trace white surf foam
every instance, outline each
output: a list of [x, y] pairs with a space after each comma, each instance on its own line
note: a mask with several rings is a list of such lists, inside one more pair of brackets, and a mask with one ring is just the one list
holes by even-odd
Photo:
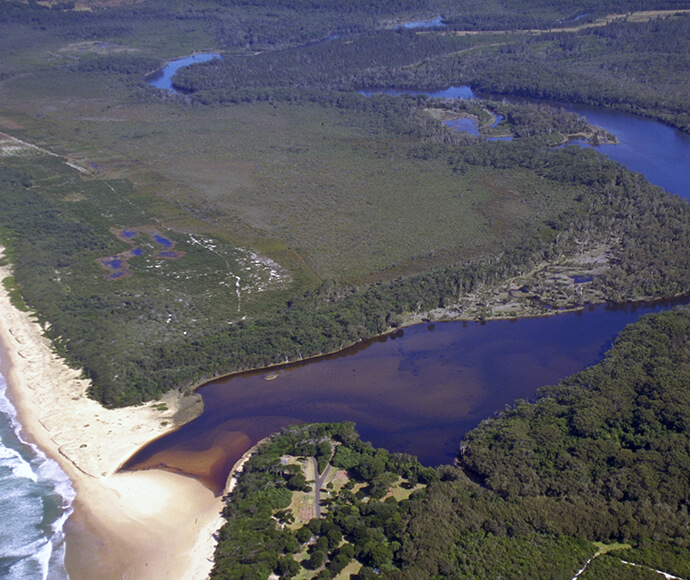
[[68, 579], [64, 566], [64, 524], [71, 513], [75, 492], [70, 480], [55, 461], [49, 458], [36, 446], [23, 440], [16, 410], [7, 396], [5, 378], [0, 373], [0, 488], [3, 520], [2, 541], [0, 548], [0, 576], [9, 580]]

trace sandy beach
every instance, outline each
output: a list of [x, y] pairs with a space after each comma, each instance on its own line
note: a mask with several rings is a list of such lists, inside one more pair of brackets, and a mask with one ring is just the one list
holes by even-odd
[[[0, 286], [0, 347], [2, 351], [3, 370], [26, 437], [32, 440], [61, 465], [72, 481], [77, 493], [73, 513], [66, 525], [66, 566], [72, 580], [112, 579], [204, 579], [210, 572], [215, 541], [212, 536], [221, 524], [222, 499], [194, 479], [158, 470], [116, 473], [119, 466], [144, 444], [173, 428], [172, 418], [178, 410], [179, 395], [170, 395], [164, 401], [167, 408], [151, 403], [137, 407], [111, 410], [86, 397], [87, 381], [54, 354], [38, 323], [28, 314], [14, 308], [4, 287]], [[11, 274], [9, 267], [1, 266], [0, 280]]]

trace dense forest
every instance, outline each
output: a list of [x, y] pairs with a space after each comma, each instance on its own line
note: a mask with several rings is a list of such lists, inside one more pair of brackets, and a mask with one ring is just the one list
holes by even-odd
[[355, 36], [330, 37], [322, 42], [245, 56], [237, 56], [180, 72], [175, 79], [176, 86], [193, 94], [194, 98], [205, 103], [221, 102], [239, 98], [282, 98], [280, 88], [321, 89], [347, 91], [383, 87], [436, 88], [465, 84], [486, 93], [528, 96], [610, 107], [655, 117], [687, 131], [690, 127], [687, 67], [690, 15], [679, 16], [646, 22], [613, 22], [606, 26], [587, 28], [574, 32], [553, 31], [542, 34], [458, 35], [446, 30], [423, 34], [413, 30], [397, 29], [363, 32]]
[[[283, 357], [297, 358], [329, 351], [398, 326], [406, 312], [432, 309], [449, 303], [481, 286], [495, 284], [526, 270], [555, 253], [568, 251], [571, 245], [591, 243], [604, 237], [621, 235], [628, 239], [629, 231], [654, 232], [658, 239], [640, 235], [631, 238], [615, 267], [595, 281], [608, 295], [620, 301], [651, 295], [676, 295], [688, 288], [690, 265], [672, 254], [667, 267], [663, 267], [662, 239], [674, 239], [674, 253], [679, 242], [690, 251], [690, 236], [688, 208], [681, 200], [668, 198], [644, 185], [644, 181], [629, 174], [619, 175], [620, 167], [609, 165], [610, 175], [606, 177], [607, 165], [599, 166], [599, 158], [581, 150], [562, 152], [563, 170], [580, 179], [603, 181], [601, 193], [583, 201], [577, 213], [562, 216], [561, 221], [544, 226], [538, 237], [530, 236], [505, 252], [500, 259], [474, 262], [460, 268], [448, 268], [380, 284], [361, 292], [347, 292], [330, 282], [292, 302], [274, 318], [247, 324], [241, 323], [224, 333], [196, 343], [192, 352], [186, 344], [178, 348], [163, 348], [155, 359], [161, 366], [156, 369], [159, 380], [165, 380], [166, 370], [174, 367], [193, 372], [197, 364], [198, 372], [227, 364], [223, 353], [233, 351], [238, 368], [253, 368], [281, 362]], [[619, 220], [618, 209], [624, 198], [631, 206], [630, 221]], [[570, 155], [583, 155], [582, 165], [576, 165]], [[504, 164], [507, 156], [498, 156]], [[561, 171], [556, 165], [550, 170]], [[643, 225], [639, 219], [650, 222]]]
[[[541, 315], [604, 301], [621, 302], [684, 295], [690, 291], [690, 205], [589, 148], [562, 146], [575, 135], [595, 143], [617, 139], [552, 102], [582, 103], [637, 113], [690, 133], [690, 3], [682, 0], [463, 0], [154, 0], [91, 3], [0, 0], [0, 240], [14, 275], [2, 281], [15, 305], [32, 313], [59, 354], [91, 380], [90, 396], [111, 407], [137, 404], [224, 374], [330, 353], [440, 311], [443, 318], [484, 319], [501, 316], [509, 298], [519, 304], [513, 315]], [[456, 466], [424, 467], [414, 457], [378, 449], [360, 440], [352, 423], [286, 427], [255, 451], [226, 501], [213, 578], [336, 578], [571, 578], [586, 565], [579, 579], [656, 577], [650, 569], [690, 578], [689, 458], [690, 309], [686, 307], [645, 318], [621, 334], [602, 362], [485, 420], [459, 443]], [[170, 59], [210, 50], [223, 58], [181, 70], [172, 81], [179, 93], [152, 88], [146, 81]], [[596, 273], [556, 289], [534, 273], [593, 255], [599, 260]], [[469, 86], [477, 98], [458, 100], [376, 94], [376, 88], [439, 89]], [[448, 123], [470, 120], [477, 135], [455, 130]], [[531, 97], [530, 105], [502, 97]]]
[[[286, 579], [303, 570], [313, 570], [311, 577], [332, 578], [352, 562], [359, 562], [357, 578], [523, 577], [538, 578], [571, 578], [594, 554], [598, 555], [580, 578], [646, 578], [651, 572], [622, 565], [623, 560], [686, 578], [690, 569], [687, 499], [689, 465], [687, 387], [690, 382], [690, 310], [686, 307], [646, 317], [622, 332], [601, 363], [542, 391], [534, 402], [518, 401], [514, 407], [487, 420], [466, 436], [459, 449], [459, 467], [422, 468], [414, 458], [376, 449], [358, 439], [351, 424], [301, 426], [286, 429], [256, 451], [239, 477], [238, 485], [228, 497], [225, 513], [228, 520], [220, 535], [213, 578], [260, 578], [273, 572]], [[311, 484], [297, 476], [299, 469], [279, 459], [287, 455], [320, 457], [320, 472], [329, 464], [348, 473], [348, 482], [340, 488], [324, 489], [325, 516], [303, 523], [295, 522], [290, 509], [292, 494]], [[413, 492], [397, 499], [389, 490], [401, 486]]]
[[[686, 10], [689, 6], [682, 0], [582, 2], [575, 6], [567, 2], [528, 3], [523, 0], [457, 3], [446, 0], [411, 0], [376, 2], [282, 2], [274, 0], [251, 2], [164, 2], [156, 0], [88, 11], [73, 11], [69, 2], [55, 3], [51, 10], [36, 3], [5, 0], [0, 4], [0, 21], [40, 33], [46, 31], [68, 42], [115, 38], [134, 40], [154, 25], [162, 33], [177, 34], [182, 26], [186, 37], [195, 38], [204, 33], [219, 50], [226, 52], [225, 61], [182, 71], [175, 81], [178, 86], [197, 92], [200, 102], [216, 102], [241, 89], [259, 87], [265, 90], [286, 86], [346, 90], [385, 86], [438, 87], [465, 83], [483, 91], [576, 101], [631, 110], [660, 118], [687, 130], [687, 94], [688, 17], [678, 16], [644, 22], [615, 21], [605, 26], [586, 27], [605, 15], [660, 10]], [[402, 23], [441, 16], [442, 26], [430, 29], [404, 29]], [[105, 61], [123, 59], [120, 54], [97, 58], [104, 71], [119, 66]], [[461, 35], [465, 30], [482, 34]], [[538, 29], [543, 34], [524, 34]], [[583, 28], [569, 31], [574, 24]]]
[[[590, 22], [599, 16], [647, 10], [674, 10], [687, 8], [687, 3], [680, 0], [608, 0], [599, 2], [584, 0], [575, 6], [567, 0], [543, 1], [536, 4], [522, 0], [501, 0], [490, 3], [472, 0], [459, 3], [452, 0], [330, 0], [315, 1], [309, 0], [225, 0], [221, 2], [149, 0], [145, 2], [108, 3], [91, 2], [91, 10], [74, 10], [75, 2], [68, 1], [44, 3], [4, 0], [0, 6], [0, 18], [17, 23], [28, 23], [37, 29], [50, 26], [60, 28], [64, 34], [73, 37], [105, 36], [115, 31], [175, 20], [192, 25], [200, 23], [208, 27], [223, 42], [222, 47], [262, 49], [293, 45], [321, 39], [335, 34], [398, 26], [409, 21], [442, 17], [443, 26], [452, 30], [473, 30], [477, 31], [568, 27], [573, 23]], [[305, 26], [305, 13], [309, 14], [309, 27]]]

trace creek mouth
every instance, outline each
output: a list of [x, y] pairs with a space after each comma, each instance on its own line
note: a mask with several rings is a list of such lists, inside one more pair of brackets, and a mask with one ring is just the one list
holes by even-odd
[[196, 419], [143, 448], [124, 465], [124, 469], [163, 468], [195, 477], [218, 494], [222, 493], [231, 467], [256, 442], [285, 426], [307, 422], [355, 421], [362, 439], [395, 452], [415, 454], [424, 465], [452, 464], [464, 434], [517, 399], [532, 399], [540, 386], [550, 385], [599, 361], [619, 331], [645, 314], [690, 303], [690, 296], [677, 299], [647, 303], [590, 306], [583, 310], [546, 317], [483, 322], [447, 322], [416, 325], [367, 341], [335, 354], [280, 367], [251, 371], [212, 381], [198, 389], [204, 403], [204, 412]]
[[[690, 302], [688, 297], [647, 303], [590, 306], [583, 310], [546, 317], [480, 322], [447, 322], [414, 326], [363, 342], [341, 352], [280, 367], [251, 371], [212, 381], [199, 389], [205, 411], [196, 419], [144, 447], [125, 463], [123, 470], [162, 468], [195, 477], [216, 493], [222, 493], [231, 468], [242, 455], [260, 440], [285, 426], [307, 422], [354, 421], [363, 439], [394, 452], [413, 453], [427, 466], [453, 462], [464, 434], [517, 399], [532, 399], [540, 387], [552, 384], [599, 361], [619, 331], [645, 314]], [[556, 102], [617, 136], [620, 144], [596, 146], [599, 151], [635, 171], [643, 173], [651, 182], [690, 201], [690, 136], [660, 123], [625, 113]], [[475, 98], [469, 87], [452, 87], [433, 96]], [[390, 95], [407, 93], [388, 89]]]

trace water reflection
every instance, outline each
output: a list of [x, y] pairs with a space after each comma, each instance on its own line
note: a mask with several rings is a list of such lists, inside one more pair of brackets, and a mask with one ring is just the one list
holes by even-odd
[[563, 104], [565, 109], [582, 115], [592, 124], [601, 127], [614, 134], [620, 142], [614, 145], [610, 144], [595, 146], [597, 150], [614, 160], [623, 164], [630, 169], [644, 174], [651, 183], [662, 186], [665, 190], [690, 200], [690, 135], [652, 120], [625, 113], [578, 105]]
[[413, 95], [425, 95], [432, 98], [465, 99], [473, 99], [478, 98], [469, 86], [451, 86], [445, 89], [431, 90], [396, 89], [388, 88], [371, 89], [360, 91], [360, 95], [371, 96], [377, 94], [383, 94], [392, 96]]
[[[413, 453], [425, 464], [452, 462], [461, 436], [484, 419], [520, 398], [532, 398], [540, 386], [551, 384], [598, 361], [614, 337], [626, 326], [644, 314], [688, 302], [687, 298], [673, 302], [606, 307], [600, 306], [547, 318], [480, 323], [447, 323], [414, 327], [355, 346], [335, 355], [270, 370], [255, 371], [212, 382], [199, 390], [206, 406], [201, 417], [144, 448], [126, 464], [128, 468], [164, 467], [198, 477], [214, 490], [221, 491], [230, 468], [251, 445], [285, 425], [321, 421], [355, 421], [363, 438], [393, 451]], [[614, 133], [620, 141], [619, 145], [602, 145], [598, 149], [633, 170], [643, 172], [651, 182], [690, 199], [690, 137], [655, 122], [616, 112], [565, 104], [566, 109], [583, 114], [589, 121]], [[442, 91], [412, 91], [442, 98], [476, 98], [470, 87], [451, 87]], [[364, 92], [397, 95], [411, 91], [381, 90]]]
[[413, 21], [402, 24], [402, 28], [413, 30], [423, 28], [435, 28], [444, 27], [445, 25], [442, 20], [442, 16], [438, 16], [432, 19], [421, 21]]
[[[597, 150], [632, 170], [643, 174], [650, 182], [690, 201], [690, 135], [658, 122], [627, 113], [600, 108], [555, 101], [541, 100], [500, 95], [476, 95], [469, 86], [452, 86], [441, 90], [417, 90], [382, 88], [374, 90], [361, 91], [362, 95], [369, 96], [379, 93], [395, 96], [407, 95], [424, 95], [434, 98], [464, 99], [487, 98], [504, 99], [511, 102], [522, 103], [542, 103], [560, 107], [583, 116], [592, 124], [613, 133], [618, 138], [619, 144], [607, 144], [595, 146]], [[489, 137], [487, 141], [510, 141], [512, 137]], [[589, 143], [573, 141], [572, 144], [585, 147], [592, 147]], [[494, 126], [502, 119], [497, 119]]]
[[476, 121], [470, 118], [464, 117], [465, 118], [460, 118], [448, 120], [444, 121], [443, 124], [451, 129], [462, 132], [477, 136], [480, 136]]

